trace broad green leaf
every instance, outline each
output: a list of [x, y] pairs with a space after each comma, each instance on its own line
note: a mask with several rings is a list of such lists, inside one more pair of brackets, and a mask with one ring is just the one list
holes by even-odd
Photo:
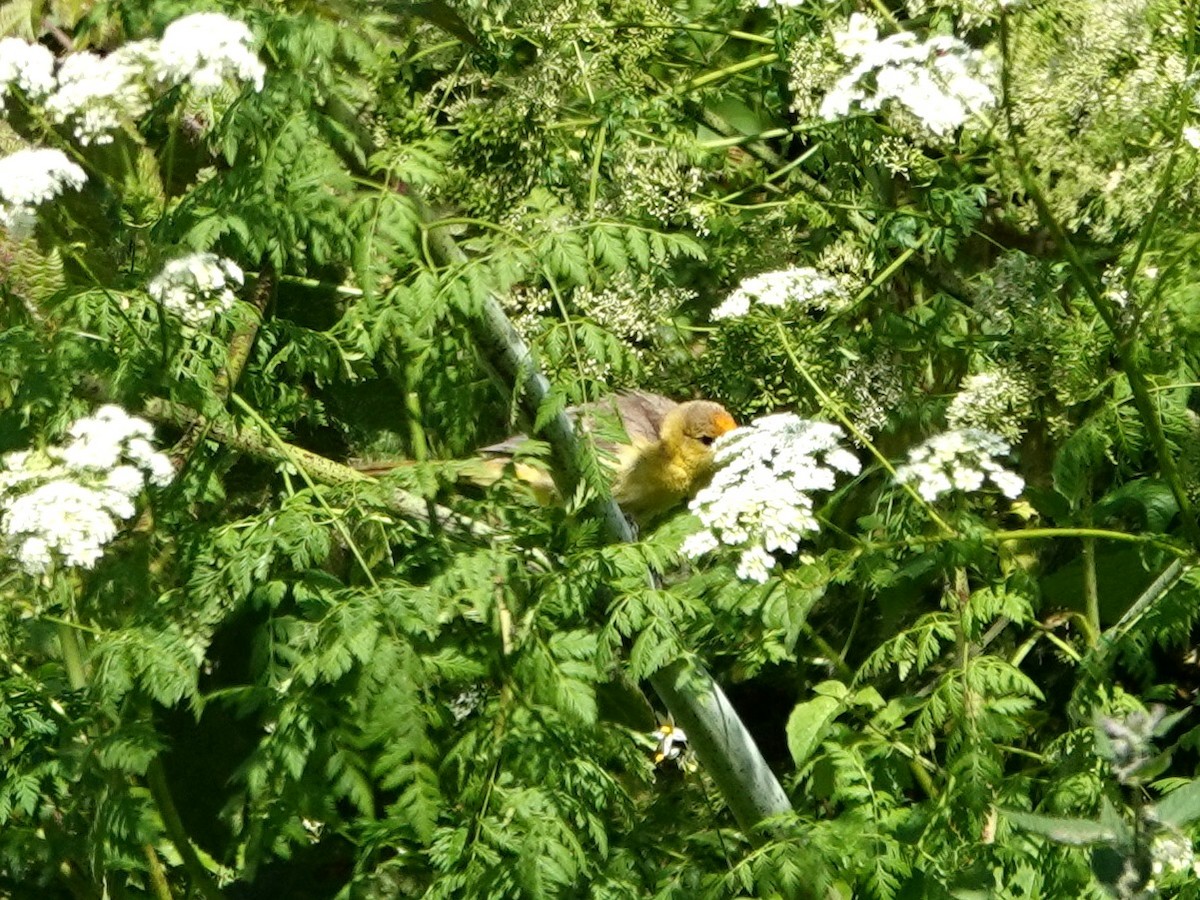
[[813, 699], [797, 705], [791, 713], [786, 728], [788, 746], [797, 768], [803, 766], [823, 739], [829, 727], [841, 709], [848, 692], [844, 684], [834, 681], [829, 681], [816, 686], [813, 691], [818, 695]]

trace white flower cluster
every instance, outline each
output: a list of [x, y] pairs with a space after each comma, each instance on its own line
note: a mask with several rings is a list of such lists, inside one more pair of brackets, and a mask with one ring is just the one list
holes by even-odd
[[794, 267], [787, 269], [765, 273], [745, 279], [738, 286], [712, 313], [713, 319], [724, 319], [747, 315], [753, 303], [770, 306], [781, 307], [793, 302], [809, 308], [827, 310], [847, 301], [847, 295], [839, 282], [811, 267]]
[[39, 44], [30, 44], [17, 38], [10, 37], [0, 40], [0, 110], [4, 110], [4, 99], [12, 86], [19, 87], [30, 101], [38, 101], [53, 90], [55, 82], [53, 73], [54, 59], [50, 51]]
[[0, 159], [0, 225], [17, 238], [28, 236], [32, 232], [36, 219], [36, 208], [60, 195], [65, 189], [80, 189], [87, 178], [82, 168], [68, 159], [64, 153], [55, 149], [36, 148], [22, 150]]
[[71, 125], [76, 139], [83, 145], [109, 143], [122, 122], [139, 119], [148, 109], [155, 91], [184, 85], [197, 96], [208, 97], [230, 84], [248, 84], [261, 92], [266, 70], [253, 51], [253, 36], [246, 25], [218, 13], [197, 13], [183, 17], [168, 25], [161, 40], [148, 40], [131, 43], [105, 56], [84, 51], [67, 55], [54, 74], [54, 57], [46, 48], [14, 38], [0, 40], [0, 110], [6, 94], [16, 85], [31, 103], [45, 102], [45, 112], [54, 123]]
[[117, 535], [121, 522], [133, 517], [136, 511], [134, 501], [148, 482], [161, 487], [171, 481], [175, 471], [168, 457], [153, 448], [151, 425], [110, 404], [71, 425], [68, 442], [39, 452], [18, 451], [0, 459], [0, 544], [27, 573], [38, 575], [57, 565], [91, 568], [101, 556], [105, 545]]
[[693, 559], [724, 545], [740, 550], [737, 577], [764, 583], [775, 564], [774, 550], [795, 553], [802, 538], [820, 528], [813, 511], [813, 492], [833, 489], [837, 472], [856, 474], [860, 469], [859, 459], [839, 444], [845, 435], [837, 426], [799, 418], [791, 413], [769, 415], [720, 437], [713, 448], [718, 469], [710, 485], [700, 491], [689, 506], [699, 518], [705, 529], [686, 538], [680, 552]]
[[935, 36], [922, 42], [909, 32], [901, 32], [880, 40], [876, 23], [864, 14], [853, 14], [845, 29], [835, 33], [834, 40], [839, 53], [853, 67], [838, 80], [823, 101], [820, 112], [822, 118], [831, 121], [847, 117], [855, 108], [864, 112], [876, 112], [890, 105], [906, 110], [936, 136], [945, 136], [964, 124], [971, 116], [996, 104], [991, 84], [991, 67], [980, 52], [951, 36]]
[[112, 143], [113, 135], [123, 121], [139, 118], [150, 106], [150, 93], [145, 75], [150, 42], [139, 42], [119, 49], [104, 57], [88, 52], [74, 53], [66, 58], [59, 67], [57, 89], [44, 105], [51, 120], [59, 124], [73, 123], [73, 133], [81, 145]]
[[199, 94], [213, 94], [230, 81], [253, 84], [255, 91], [262, 91], [265, 68], [252, 50], [253, 38], [247, 26], [218, 13], [197, 13], [178, 19], [166, 28], [155, 55], [156, 72], [159, 80], [172, 84], [188, 83]]
[[699, 166], [695, 165], [681, 152], [673, 148], [655, 145], [632, 146], [616, 158], [613, 181], [619, 190], [615, 208], [606, 206], [610, 212], [635, 211], [640, 215], [648, 215], [664, 225], [685, 225], [701, 235], [708, 235], [711, 210], [702, 198], [706, 172]]
[[152, 298], [194, 328], [208, 322], [220, 313], [227, 312], [232, 308], [236, 298], [233, 287], [242, 285], [244, 280], [243, 272], [232, 260], [221, 258], [212, 253], [195, 253], [169, 261], [159, 274], [149, 282], [148, 291]]
[[922, 498], [931, 502], [952, 490], [975, 491], [983, 487], [985, 480], [990, 480], [1005, 496], [1016, 499], [1024, 488], [1024, 479], [999, 464], [996, 459], [1010, 453], [1010, 445], [1000, 435], [977, 429], [968, 428], [948, 431], [932, 437], [910, 451], [908, 462], [896, 470], [897, 482], [911, 484]]

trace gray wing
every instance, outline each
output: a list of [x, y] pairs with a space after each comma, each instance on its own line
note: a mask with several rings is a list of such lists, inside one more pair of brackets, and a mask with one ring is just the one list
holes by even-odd
[[670, 411], [679, 404], [663, 395], [638, 391], [620, 393], [617, 398], [617, 404], [627, 434], [632, 441], [654, 442], [658, 439], [662, 421]]

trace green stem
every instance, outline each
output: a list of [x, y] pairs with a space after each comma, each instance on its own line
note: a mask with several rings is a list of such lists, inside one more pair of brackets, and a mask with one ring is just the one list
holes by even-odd
[[1099, 601], [1095, 554], [1095, 539], [1087, 536], [1082, 542], [1083, 585], [1086, 604], [1086, 611], [1088, 627], [1088, 641], [1089, 647], [1095, 647], [1101, 633]]
[[928, 798], [935, 799], [938, 797], [939, 793], [937, 788], [929, 774], [919, 759], [914, 758], [909, 760], [909, 768], [914, 778], [925, 794]]
[[775, 64], [779, 59], [778, 53], [772, 52], [747, 59], [733, 65], [698, 76], [685, 83], [679, 89], [679, 93], [685, 93], [696, 89], [708, 84], [725, 79], [749, 70]]
[[1064, 538], [1093, 538], [1131, 543], [1147, 544], [1182, 558], [1189, 558], [1193, 555], [1192, 551], [1170, 544], [1157, 535], [1143, 535], [1120, 532], [1097, 528], [1065, 527], [1063, 528], [1035, 528], [1020, 530], [995, 532], [985, 535], [980, 539], [989, 543], [1000, 543], [1019, 540], [1059, 539]]
[[254, 408], [239, 395], [235, 393], [229, 399], [248, 416], [249, 416], [279, 451], [299, 473], [318, 505], [329, 517], [331, 522], [342, 538], [372, 588], [378, 590], [378, 585], [370, 568], [342, 517], [330, 507], [307, 470], [300, 464], [298, 458], [288, 446]]
[[[55, 619], [61, 652], [72, 690], [79, 691], [87, 687], [88, 680], [81, 647], [79, 631], [72, 623], [65, 619]], [[152, 845], [146, 844], [143, 849], [146, 856], [148, 877], [155, 896], [160, 900], [172, 900], [172, 895], [162, 863]], [[187, 842], [187, 836], [184, 831], [183, 838]]]
[[839, 653], [819, 634], [818, 634], [806, 620], [802, 626], [817, 648], [822, 654], [837, 671], [839, 676], [848, 681], [853, 678], [854, 670], [845, 662], [843, 653]]
[[360, 298], [365, 295], [362, 289], [345, 285], [322, 281], [318, 279], [305, 277], [284, 275], [279, 277], [279, 283], [293, 284], [315, 290], [328, 290], [340, 295], [352, 298]]
[[87, 679], [79, 637], [77, 630], [68, 622], [60, 620], [57, 624], [60, 648], [71, 689], [77, 691], [84, 689], [87, 685]]
[[[301, 447], [278, 440], [265, 439], [258, 431], [214, 420], [208, 423], [207, 438], [257, 458], [275, 462], [287, 462], [304, 471], [316, 481], [333, 486], [375, 483], [371, 477], [351, 467], [334, 461]], [[206, 421], [198, 414], [180, 404], [158, 398], [150, 398], [141, 412], [148, 419], [185, 428], [196, 422]], [[451, 534], [488, 539], [496, 536], [495, 531], [483, 523], [477, 522], [446, 507], [434, 506], [438, 521]], [[405, 517], [425, 521], [429, 520], [429, 511], [425, 502], [420, 497], [395, 487], [388, 496], [388, 507], [394, 512]]]
[[748, 833], [764, 819], [790, 811], [791, 807], [787, 797], [733, 706], [711, 675], [698, 664], [677, 660], [652, 675], [649, 680], [677, 723], [683, 728], [706, 772], [717, 786], [741, 828]]
[[703, 148], [711, 150], [720, 149], [787, 136], [805, 130], [801, 128], [784, 128], [780, 127], [750, 134], [742, 134], [701, 141], [698, 145]]
[[217, 375], [214, 385], [214, 392], [219, 400], [225, 400], [239, 381], [248, 361], [276, 283], [274, 268], [264, 261], [253, 293], [248, 305], [254, 310], [254, 316], [250, 321], [235, 333], [230, 342], [225, 369]]
[[1184, 130], [1191, 113], [1191, 102], [1194, 96], [1193, 74], [1195, 69], [1196, 3], [1189, 3], [1187, 19], [1183, 32], [1187, 37], [1185, 52], [1185, 73], [1179, 80], [1180, 88], [1177, 92], [1176, 103], [1177, 118], [1172, 130], [1174, 134], [1172, 145], [1166, 165], [1163, 170], [1154, 204], [1144, 221], [1140, 238], [1126, 276], [1126, 288], [1132, 297], [1134, 281], [1144, 254], [1148, 247], [1158, 221], [1164, 209], [1172, 187], [1172, 176], [1180, 155]]
[[222, 892], [200, 859], [191, 841], [173, 800], [161, 761], [157, 756], [150, 764], [147, 771], [147, 780], [149, 789], [166, 831], [195, 887], [206, 900], [222, 900]]
[[904, 30], [895, 16], [882, 0], [871, 0], [872, 5], [881, 17], [893, 28], [899, 31]]
[[146, 857], [150, 883], [155, 897], [159, 900], [174, 900], [164, 867], [154, 847], [150, 844], [145, 844], [143, 850]]
[[1133, 603], [1117, 623], [1103, 634], [1104, 641], [1111, 642], [1124, 635], [1146, 611], [1152, 605], [1163, 596], [1192, 568], [1194, 564], [1185, 564], [1180, 558], [1172, 561]]
[[[821, 387], [810, 374], [796, 352], [781, 322], [776, 321], [775, 325], [785, 352], [793, 366], [817, 396], [823, 407], [829, 411], [857, 441], [865, 447], [888, 474], [895, 480], [896, 472], [891, 463], [870, 440], [845, 414], [841, 408]], [[906, 483], [898, 483], [923, 510], [945, 535], [953, 536], [955, 532], [928, 502], [918, 494], [912, 486]]]

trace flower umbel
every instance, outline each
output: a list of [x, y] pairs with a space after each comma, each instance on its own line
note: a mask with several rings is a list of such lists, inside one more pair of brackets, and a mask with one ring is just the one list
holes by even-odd
[[1155, 878], [1188, 871], [1195, 877], [1200, 877], [1200, 862], [1196, 858], [1191, 840], [1186, 835], [1171, 831], [1164, 831], [1154, 837], [1150, 845], [1151, 871]]
[[148, 284], [148, 292], [152, 298], [191, 326], [198, 327], [232, 308], [236, 298], [233, 288], [244, 283], [243, 271], [231, 260], [219, 257], [211, 253], [195, 253], [167, 262], [162, 271]]
[[[154, 436], [152, 426], [140, 417], [131, 416], [119, 406], [107, 405], [99, 409], [91, 416], [77, 420], [69, 429], [70, 441], [61, 449], [62, 462], [71, 470], [77, 472], [92, 471], [106, 474], [110, 477], [133, 470], [145, 473], [154, 486], [165, 486], [173, 479], [174, 469], [167, 457], [154, 449], [150, 442]], [[141, 490], [140, 483], [133, 494]]]
[[32, 44], [18, 38], [8, 37], [0, 41], [0, 110], [4, 109], [5, 95], [15, 86], [21, 89], [29, 101], [38, 101], [54, 88], [54, 57], [48, 49], [38, 44]]
[[983, 55], [956, 38], [949, 36], [935, 36], [921, 42], [912, 33], [902, 32], [880, 39], [876, 24], [867, 16], [855, 13], [843, 30], [835, 33], [834, 40], [839, 52], [853, 67], [837, 81], [822, 103], [820, 115], [829, 121], [846, 118], [854, 108], [871, 114], [887, 107], [906, 111], [934, 136], [943, 137], [966, 123], [971, 116], [994, 105], [995, 95], [990, 85], [991, 69]]
[[720, 437], [715, 445], [714, 459], [719, 467], [710, 485], [698, 493], [689, 506], [705, 527], [685, 541], [681, 553], [694, 558], [723, 546], [735, 548], [740, 552], [737, 574], [740, 579], [765, 582], [776, 561], [774, 551], [796, 552], [802, 538], [820, 529], [813, 511], [813, 493], [833, 489], [837, 472], [856, 474], [860, 469], [859, 460], [839, 443], [845, 436], [838, 426], [803, 419], [789, 413], [770, 415]]
[[998, 369], [968, 376], [960, 385], [959, 393], [953, 398], [947, 410], [946, 419], [949, 426], [955, 429], [975, 428], [996, 433], [1011, 441], [1018, 441], [1024, 433], [1023, 422], [1028, 415], [1032, 390], [1027, 379], [1007, 369]]
[[1007, 497], [1016, 499], [1024, 488], [1024, 479], [1001, 465], [995, 460], [1008, 454], [1012, 448], [998, 434], [971, 428], [948, 431], [930, 438], [910, 451], [908, 462], [895, 470], [898, 483], [912, 485], [923, 499], [931, 502], [954, 490], [967, 491], [980, 490], [988, 480]]
[[712, 313], [713, 319], [724, 319], [746, 315], [753, 304], [780, 307], [793, 303], [812, 309], [825, 310], [836, 307], [847, 300], [847, 295], [838, 281], [810, 267], [795, 267], [766, 273], [744, 279], [739, 285]]
[[106, 406], [71, 425], [68, 442], [38, 452], [11, 452], [0, 461], [0, 546], [27, 573], [38, 575], [55, 566], [91, 568], [104, 553], [104, 548], [119, 532], [121, 523], [136, 514], [135, 500], [148, 482], [158, 486], [168, 484], [175, 472], [170, 460], [151, 445], [151, 425], [115, 406]]
[[171, 84], [186, 83], [199, 94], [213, 94], [230, 82], [244, 82], [252, 85], [255, 91], [262, 91], [265, 68], [252, 50], [253, 37], [247, 25], [218, 13], [207, 12], [189, 15], [172, 22], [165, 30], [156, 55], [156, 73], [159, 80]]
[[57, 197], [67, 189], [80, 189], [87, 178], [82, 168], [71, 161], [60, 150], [39, 148], [22, 150], [0, 159], [0, 224], [15, 237], [24, 237], [30, 234], [36, 221], [36, 208]]
[[58, 71], [58, 90], [45, 102], [46, 110], [53, 121], [60, 123], [73, 122], [75, 135], [81, 145], [112, 143], [112, 133], [125, 121], [136, 119], [147, 111], [150, 101], [145, 76], [146, 42], [129, 45], [103, 57], [89, 52], [74, 53], [66, 58]]

